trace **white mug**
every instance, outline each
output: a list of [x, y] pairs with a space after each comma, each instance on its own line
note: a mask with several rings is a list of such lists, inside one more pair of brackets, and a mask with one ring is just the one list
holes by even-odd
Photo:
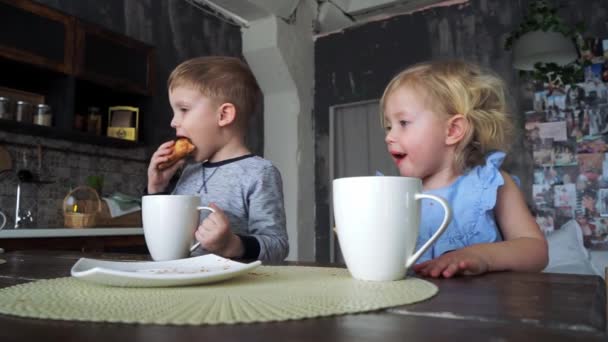
[[[422, 193], [422, 183], [420, 179], [407, 177], [370, 176], [368, 177], [347, 177], [333, 180], [333, 206], [338, 240], [347, 268], [353, 277], [360, 280], [387, 281], [403, 279], [407, 270], [439, 237], [445, 230], [451, 220], [451, 209], [445, 200], [437, 196]], [[436, 200], [445, 210], [444, 218], [438, 230], [418, 251], [414, 251], [418, 236], [421, 211], [419, 200], [424, 198]]]
[[149, 195], [143, 197], [142, 204], [142, 220], [146, 244], [151, 255], [155, 261], [159, 261], [180, 259], [188, 257], [191, 249], [198, 245], [192, 246], [192, 242], [194, 238], [194, 234], [199, 224], [199, 210], [207, 210], [214, 212], [213, 208], [200, 206], [200, 197], [191, 195]]

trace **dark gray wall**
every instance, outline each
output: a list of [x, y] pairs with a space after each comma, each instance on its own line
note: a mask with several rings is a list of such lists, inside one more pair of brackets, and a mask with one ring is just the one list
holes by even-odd
[[[315, 43], [315, 100], [314, 121], [315, 133], [316, 246], [316, 260], [329, 260], [329, 184], [329, 108], [334, 105], [380, 98], [385, 86], [397, 72], [414, 63], [426, 60], [445, 58], [461, 58], [479, 63], [495, 71], [507, 81], [512, 95], [512, 110], [516, 119], [517, 135], [505, 167], [522, 179], [524, 193], [531, 194], [532, 166], [531, 154], [523, 144], [523, 112], [531, 107], [531, 100], [524, 95], [525, 82], [521, 81], [512, 67], [512, 54], [502, 48], [506, 36], [518, 26], [526, 12], [530, 1], [472, 0], [467, 4], [442, 7], [365, 24], [337, 33], [318, 38]], [[584, 22], [589, 36], [608, 37], [608, 0], [568, 0], [551, 2], [565, 7], [559, 11], [562, 18], [571, 23]]]
[[[36, 0], [38, 2], [84, 20], [104, 27], [115, 32], [126, 35], [154, 46], [156, 50], [156, 92], [152, 100], [152, 112], [142, 113], [143, 139], [149, 149], [154, 150], [158, 144], [174, 136], [174, 131], [170, 129], [171, 112], [167, 97], [166, 81], [172, 69], [181, 62], [192, 57], [208, 55], [224, 55], [242, 57], [242, 41], [239, 27], [225, 22], [198, 9], [184, 0], [113, 0], [109, 1], [87, 0]], [[255, 117], [249, 135], [249, 145], [255, 153], [263, 153], [263, 125], [260, 117]]]

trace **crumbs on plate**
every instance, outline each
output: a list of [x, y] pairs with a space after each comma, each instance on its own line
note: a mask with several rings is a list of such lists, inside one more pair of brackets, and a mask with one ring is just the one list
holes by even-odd
[[[203, 267], [199, 268], [172, 268], [152, 269], [136, 270], [136, 272], [141, 273], [164, 274], [188, 274], [203, 273], [212, 272], [213, 270]], [[226, 270], [230, 268], [230, 266], [224, 266], [223, 269]]]

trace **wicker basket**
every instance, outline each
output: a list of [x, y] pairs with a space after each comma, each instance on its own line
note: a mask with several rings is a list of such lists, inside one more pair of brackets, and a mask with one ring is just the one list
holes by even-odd
[[[96, 223], [96, 219], [102, 208], [102, 203], [97, 191], [90, 187], [86, 186], [80, 186], [67, 193], [63, 201], [64, 226], [70, 228], [77, 228], [94, 227]], [[74, 203], [67, 203], [70, 197], [74, 198]]]

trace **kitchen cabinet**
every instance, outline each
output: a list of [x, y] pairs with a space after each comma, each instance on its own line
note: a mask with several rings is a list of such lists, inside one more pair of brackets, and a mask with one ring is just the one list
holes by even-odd
[[101, 237], [66, 237], [44, 238], [3, 239], [0, 239], [0, 247], [7, 252], [21, 250], [59, 250], [89, 252], [114, 252], [144, 254], [148, 253], [143, 236], [105, 236]]
[[6, 251], [27, 250], [35, 250], [39, 249], [50, 250], [63, 250], [97, 252], [107, 252], [148, 253], [143, 232], [141, 228], [84, 228], [80, 229], [68, 228], [45, 229], [39, 228], [34, 229], [6, 229], [0, 230], [0, 247]]
[[75, 33], [74, 18], [31, 1], [17, 0], [0, 0], [0, 56], [45, 68], [68, 74], [72, 72], [74, 41]]
[[120, 89], [145, 95], [151, 95], [153, 82], [153, 49], [147, 45], [125, 36], [114, 33], [93, 25], [78, 21], [76, 31], [75, 73], [77, 77], [107, 86], [113, 89]]
[[[154, 84], [154, 47], [28, 0], [0, 0], [0, 76], [0, 96], [11, 97], [11, 93], [3, 93], [2, 89], [19, 90], [15, 93], [28, 93], [35, 94], [51, 107], [53, 116], [51, 128], [7, 119], [0, 119], [0, 130], [32, 135], [90, 143], [112, 147], [136, 147], [143, 143], [107, 137], [106, 133], [108, 108], [112, 106], [128, 106], [140, 108], [140, 119], [145, 120], [145, 114], [151, 107]], [[86, 117], [89, 107], [99, 107], [102, 115], [102, 126], [101, 135], [93, 135], [76, 126], [77, 118], [81, 115]], [[14, 95], [14, 100], [20, 100], [19, 95]]]

